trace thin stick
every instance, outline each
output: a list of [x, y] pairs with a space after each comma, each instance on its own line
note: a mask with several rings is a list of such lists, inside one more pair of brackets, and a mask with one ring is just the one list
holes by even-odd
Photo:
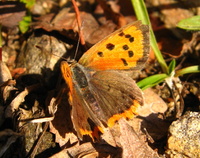
[[2, 25], [0, 23], [0, 61], [2, 61], [2, 31], [1, 28], [2, 30]]

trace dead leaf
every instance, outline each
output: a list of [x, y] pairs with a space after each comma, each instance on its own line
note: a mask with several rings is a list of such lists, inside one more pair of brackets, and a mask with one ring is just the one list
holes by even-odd
[[200, 33], [198, 32], [194, 32], [192, 36], [192, 39], [184, 43], [183, 48], [181, 52], [181, 54], [188, 53], [188, 52], [195, 55], [194, 58], [197, 57], [195, 58], [199, 59], [199, 63], [200, 61], [200, 53], [199, 55], [200, 47], [200, 41], [199, 43], [200, 39]]
[[151, 88], [149, 88], [143, 91], [144, 100], [145, 104], [138, 109], [138, 111], [137, 111], [139, 116], [143, 116], [145, 117], [153, 113], [165, 113], [168, 107], [167, 106], [167, 105], [159, 95], [154, 92]]
[[16, 79], [17, 78], [21, 75], [26, 71], [26, 68], [16, 68], [11, 71], [12, 76]]
[[24, 101], [25, 96], [29, 95], [28, 94], [28, 90], [26, 88], [25, 90], [18, 94], [17, 97], [15, 97], [7, 108], [6, 107], [5, 116], [7, 118], [12, 118], [14, 114], [15, 110], [17, 110], [22, 102]]
[[3, 85], [1, 85], [1, 87], [2, 95], [4, 103], [8, 102], [6, 101], [10, 99], [11, 93], [12, 91], [17, 90], [14, 86], [16, 85], [16, 81], [14, 80], [8, 80], [6, 83], [5, 81]]
[[37, 84], [35, 85], [30, 86], [26, 88], [25, 89], [25, 90], [19, 93], [6, 108], [5, 113], [5, 117], [8, 118], [12, 118], [14, 114], [15, 111], [19, 109], [19, 105], [20, 106], [22, 102], [24, 102], [25, 97], [33, 90], [38, 88], [40, 86]]
[[148, 146], [147, 141], [146, 143], [144, 138], [143, 141], [137, 134], [131, 126], [127, 123], [125, 119], [120, 119], [119, 122], [120, 132], [121, 134], [119, 139], [123, 150], [123, 158], [148, 158], [154, 158], [159, 157], [155, 151]]
[[[50, 127], [50, 132], [54, 133], [55, 135], [55, 142], [57, 142], [61, 147], [68, 143], [70, 144], [74, 144], [74, 143], [78, 142], [78, 138], [77, 137], [73, 132], [74, 131], [73, 128], [72, 121], [71, 123], [70, 110], [71, 110], [69, 105], [67, 101], [65, 100], [68, 100], [67, 96], [66, 91], [64, 91], [60, 102], [59, 102], [57, 106], [57, 110], [55, 114], [54, 115], [54, 120], [50, 122], [49, 129]], [[59, 99], [61, 98], [56, 98]], [[54, 105], [49, 105], [52, 106]], [[52, 110], [52, 107], [51, 108]]]
[[169, 123], [165, 121], [162, 115], [163, 114], [165, 113], [168, 108], [167, 104], [162, 100], [159, 95], [154, 92], [151, 88], [145, 90], [143, 95], [144, 95], [145, 102], [144, 106], [140, 107], [138, 110], [138, 119], [141, 119], [141, 128], [146, 129], [149, 135], [155, 140], [161, 139], [162, 137], [166, 136], [169, 125]]
[[145, 137], [144, 133], [142, 133], [140, 126], [141, 120], [140, 120], [136, 118], [127, 121], [123, 118], [122, 118], [111, 128], [109, 128], [106, 130], [105, 131], [102, 136], [101, 136], [103, 140], [113, 146], [114, 144], [116, 147], [120, 147], [122, 151], [122, 153], [121, 157], [124, 158], [136, 158], [136, 157], [140, 158], [144, 158], [149, 157], [149, 158], [158, 157], [157, 153], [152, 150], [148, 145], [146, 141], [146, 137]]
[[109, 145], [105, 144], [101, 145], [102, 144], [93, 144], [89, 142], [79, 145], [75, 145], [72, 147], [65, 149], [64, 149], [60, 152], [50, 157], [51, 158], [69, 158], [73, 157], [90, 158], [94, 158], [99, 157], [108, 158], [112, 157], [113, 158], [120, 158], [120, 150]]
[[22, 20], [22, 19], [25, 15], [26, 12], [25, 5], [26, 4], [15, 1], [8, 1], [2, 2], [1, 0], [0, 5], [0, 24], [5, 27], [8, 28], [12, 28], [18, 25], [18, 22]]
[[[37, 29], [41, 28], [47, 31], [57, 31], [61, 34], [66, 36], [69, 38], [73, 39], [77, 39], [77, 34], [79, 31], [76, 18], [76, 14], [68, 11], [70, 11], [70, 9], [68, 8], [63, 8], [55, 17], [55, 19], [53, 14], [46, 15], [36, 19], [39, 21], [33, 23], [33, 28]], [[90, 44], [90, 46], [96, 43], [106, 36], [114, 31], [116, 27], [116, 25], [110, 21], [107, 21], [101, 28], [98, 23], [92, 15], [88, 13], [84, 12], [80, 12], [81, 20], [82, 20], [82, 24], [81, 28], [84, 36], [85, 41]]]
[[10, 71], [7, 66], [4, 62], [0, 61], [0, 85], [9, 80], [13, 78], [12, 77]]
[[124, 16], [123, 15], [119, 13], [119, 8], [116, 6], [119, 6], [115, 3], [117, 2], [109, 2], [101, 0], [97, 0], [97, 1], [103, 10], [104, 12], [104, 14], [107, 20], [112, 20], [117, 26], [121, 27], [127, 24], [127, 21], [126, 21]]

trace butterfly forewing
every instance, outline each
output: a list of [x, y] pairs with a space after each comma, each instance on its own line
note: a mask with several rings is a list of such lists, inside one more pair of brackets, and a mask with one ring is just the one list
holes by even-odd
[[80, 64], [90, 69], [95, 70], [109, 70], [113, 69], [118, 70], [122, 70], [141, 69], [144, 64], [144, 62], [146, 62], [149, 51], [149, 35], [148, 37], [149, 30], [148, 26], [144, 25], [142, 25], [140, 21], [136, 21], [138, 22], [132, 23], [116, 31], [107, 37], [96, 44], [85, 53], [83, 55], [79, 61]]

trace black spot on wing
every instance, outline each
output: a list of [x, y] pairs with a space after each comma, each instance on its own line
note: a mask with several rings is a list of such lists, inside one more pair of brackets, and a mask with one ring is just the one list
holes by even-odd
[[130, 37], [129, 40], [131, 43], [134, 42], [134, 37]]
[[104, 56], [103, 52], [99, 52], [96, 54], [100, 57], [104, 57]]
[[134, 42], [134, 37], [129, 34], [127, 34], [126, 33], [125, 38], [128, 38], [131, 43]]
[[123, 58], [121, 58], [122, 62], [123, 62], [124, 66], [128, 66], [128, 65], [127, 61]]
[[126, 34], [125, 37], [126, 38], [130, 38], [132, 36], [130, 34]]
[[109, 50], [113, 50], [115, 47], [115, 45], [111, 43], [108, 43], [106, 46], [107, 49]]
[[128, 45], [123, 45], [123, 49], [126, 50], [130, 49], [129, 48]]
[[121, 37], [125, 35], [124, 32], [122, 32], [118, 34], [120, 35], [118, 36], [122, 36]]
[[129, 57], [133, 57], [134, 56], [134, 52], [130, 50], [129, 52], [128, 50], [128, 55]]

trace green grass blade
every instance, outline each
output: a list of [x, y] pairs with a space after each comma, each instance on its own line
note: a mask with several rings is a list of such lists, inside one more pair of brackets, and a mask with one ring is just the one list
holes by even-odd
[[174, 70], [175, 72], [176, 61], [174, 58], [170, 63], [169, 66], [169, 74], [171, 74]]
[[152, 87], [165, 80], [168, 76], [169, 75], [163, 74], [155, 74], [157, 75], [153, 75], [142, 80], [137, 83], [138, 86], [143, 90], [147, 88]]
[[176, 77], [186, 74], [191, 73], [200, 73], [200, 65], [194, 65], [196, 66], [192, 66], [181, 69], [176, 71], [175, 74]]
[[187, 30], [196, 30], [196, 31], [200, 30], [200, 16], [193, 16], [193, 17], [181, 20], [177, 25], [177, 27]]

